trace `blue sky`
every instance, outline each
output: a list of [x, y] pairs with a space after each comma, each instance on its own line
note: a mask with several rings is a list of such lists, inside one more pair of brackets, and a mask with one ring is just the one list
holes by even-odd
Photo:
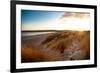
[[38, 25], [41, 24], [39, 25], [47, 23], [51, 21], [53, 21], [60, 18], [64, 13], [65, 12], [61, 12], [47, 11], [43, 11], [29, 10], [21, 10], [21, 16], [22, 26], [25, 25], [32, 25], [32, 23], [34, 27], [34, 25]]

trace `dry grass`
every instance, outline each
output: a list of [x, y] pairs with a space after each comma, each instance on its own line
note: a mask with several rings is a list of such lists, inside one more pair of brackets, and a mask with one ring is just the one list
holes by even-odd
[[[50, 34], [48, 35], [50, 36], [46, 36], [44, 40], [37, 46], [39, 47], [34, 46], [34, 42], [36, 44], [34, 41], [34, 39], [31, 40], [27, 40], [24, 38], [25, 44], [23, 41], [22, 46], [21, 52], [22, 62], [37, 62], [50, 61], [69, 60], [82, 60], [89, 59], [90, 57], [90, 32], [88, 31], [81, 32], [75, 31], [61, 31], [63, 32], [58, 32]], [[39, 38], [44, 37], [41, 34], [41, 37], [39, 35]], [[36, 40], [36, 35], [35, 37], [35, 42]], [[34, 38], [34, 36], [32, 37]]]
[[22, 60], [22, 62], [36, 62], [49, 61], [56, 61], [60, 59], [60, 54], [56, 53], [53, 51], [51, 51], [51, 52], [44, 49], [43, 50], [41, 49], [35, 48], [31, 48], [26, 46], [22, 46], [21, 54]]

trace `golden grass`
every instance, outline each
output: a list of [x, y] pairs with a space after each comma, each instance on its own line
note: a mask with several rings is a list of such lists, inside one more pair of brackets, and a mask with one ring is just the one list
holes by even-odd
[[[89, 59], [90, 57], [90, 32], [88, 31], [81, 32], [75, 31], [66, 31], [62, 32], [59, 32], [53, 33], [46, 37], [45, 40], [42, 41], [40, 45], [41, 45], [40, 47], [30, 46], [27, 45], [31, 43], [24, 44], [23, 42], [22, 45], [21, 52], [22, 62], [36, 62], [51, 61], [70, 60], [80, 60]], [[77, 49], [74, 45], [74, 49], [73, 47], [72, 49], [73, 45], [72, 43], [75, 41], [79, 43], [79, 46], [76, 42], [76, 44], [78, 48]], [[70, 52], [73, 54], [65, 55], [66, 54], [71, 53]], [[64, 51], [67, 50], [67, 52]], [[43, 48], [44, 47], [45, 45], [45, 48]], [[29, 43], [29, 40], [28, 41]], [[42, 45], [42, 48], [41, 47]]]
[[60, 55], [57, 53], [44, 50], [36, 48], [30, 48], [26, 46], [23, 46], [21, 52], [22, 62], [35, 62], [48, 61], [56, 61], [60, 59]]

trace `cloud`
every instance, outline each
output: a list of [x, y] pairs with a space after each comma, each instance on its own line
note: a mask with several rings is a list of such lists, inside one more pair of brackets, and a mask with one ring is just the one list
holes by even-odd
[[81, 19], [82, 18], [87, 18], [91, 15], [89, 13], [83, 12], [65, 12], [65, 14], [60, 18], [72, 18], [70, 17], [79, 18]]

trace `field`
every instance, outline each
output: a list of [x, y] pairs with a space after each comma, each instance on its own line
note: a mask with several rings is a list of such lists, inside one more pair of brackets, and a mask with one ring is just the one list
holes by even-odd
[[51, 31], [54, 33], [49, 33], [34, 35], [25, 36], [21, 36], [21, 61], [22, 63], [33, 62], [41, 62], [56, 61], [62, 61], [83, 60], [90, 59], [90, 31], [78, 31], [64, 30], [62, 31]]

